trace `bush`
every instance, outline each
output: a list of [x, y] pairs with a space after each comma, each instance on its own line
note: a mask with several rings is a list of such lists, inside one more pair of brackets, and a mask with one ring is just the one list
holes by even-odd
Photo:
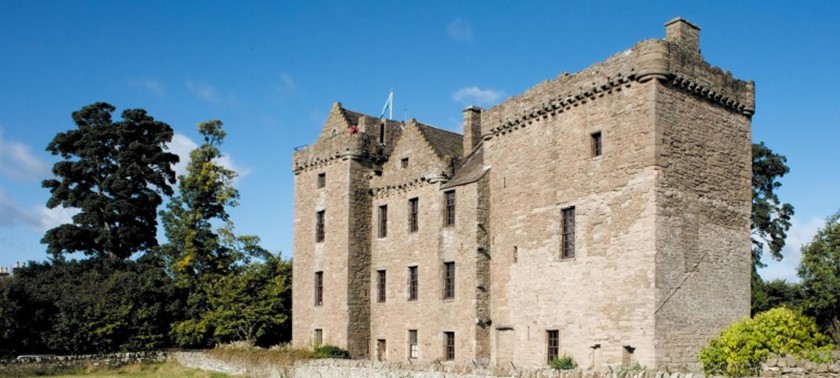
[[326, 358], [339, 359], [349, 359], [350, 355], [348, 351], [336, 346], [326, 344], [316, 347], [314, 353], [314, 357], [320, 359]]
[[729, 326], [716, 338], [711, 340], [708, 346], [701, 350], [699, 358], [703, 365], [706, 374], [726, 375], [733, 377], [738, 376], [757, 375], [762, 362], [771, 354], [790, 355], [819, 363], [828, 361], [833, 347], [829, 339], [818, 331], [815, 320], [784, 307], [780, 307], [757, 314], [753, 319], [746, 318]]
[[559, 370], [570, 370], [575, 369], [578, 365], [573, 357], [572, 357], [565, 354], [561, 357], [552, 359], [549, 364], [552, 369]]

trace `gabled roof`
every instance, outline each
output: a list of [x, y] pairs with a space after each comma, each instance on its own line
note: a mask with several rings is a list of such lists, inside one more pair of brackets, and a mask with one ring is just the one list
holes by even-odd
[[443, 185], [442, 185], [441, 189], [445, 189], [475, 182], [482, 178], [489, 169], [490, 168], [485, 166], [483, 158], [483, 143], [480, 143], [467, 157], [464, 163], [456, 172], [452, 179]]
[[463, 136], [456, 133], [440, 129], [417, 122], [416, 124], [422, 135], [430, 145], [438, 156], [442, 158], [449, 157], [461, 157], [463, 154]]

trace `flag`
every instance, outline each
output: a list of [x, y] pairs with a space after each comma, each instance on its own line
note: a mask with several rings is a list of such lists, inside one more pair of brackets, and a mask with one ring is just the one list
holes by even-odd
[[392, 119], [393, 107], [393, 89], [389, 94], [385, 104], [384, 105], [380, 115], [380, 118], [384, 118], [386, 112], [387, 110], [389, 114], [388, 119]]

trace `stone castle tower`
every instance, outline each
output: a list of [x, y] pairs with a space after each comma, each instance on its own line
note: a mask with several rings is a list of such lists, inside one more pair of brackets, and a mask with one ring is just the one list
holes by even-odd
[[315, 144], [294, 152], [295, 196], [293, 343], [300, 346], [328, 343], [348, 349], [354, 357], [386, 360], [453, 361], [458, 364], [543, 365], [554, 356], [571, 355], [586, 369], [638, 362], [649, 367], [694, 365], [699, 349], [729, 323], [749, 314], [751, 167], [751, 117], [754, 111], [754, 86], [706, 63], [699, 50], [699, 28], [680, 18], [667, 22], [665, 40], [647, 40], [573, 75], [564, 74], [486, 110], [470, 107], [463, 111], [463, 136], [412, 121], [404, 123], [358, 114], [335, 104]]

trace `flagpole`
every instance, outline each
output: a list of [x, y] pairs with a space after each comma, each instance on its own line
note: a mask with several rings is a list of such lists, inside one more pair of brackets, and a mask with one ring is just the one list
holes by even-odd
[[392, 88], [389, 97], [390, 101], [389, 112], [389, 119], [393, 119], [393, 109], [394, 105], [393, 100], [393, 96], [394, 92]]

